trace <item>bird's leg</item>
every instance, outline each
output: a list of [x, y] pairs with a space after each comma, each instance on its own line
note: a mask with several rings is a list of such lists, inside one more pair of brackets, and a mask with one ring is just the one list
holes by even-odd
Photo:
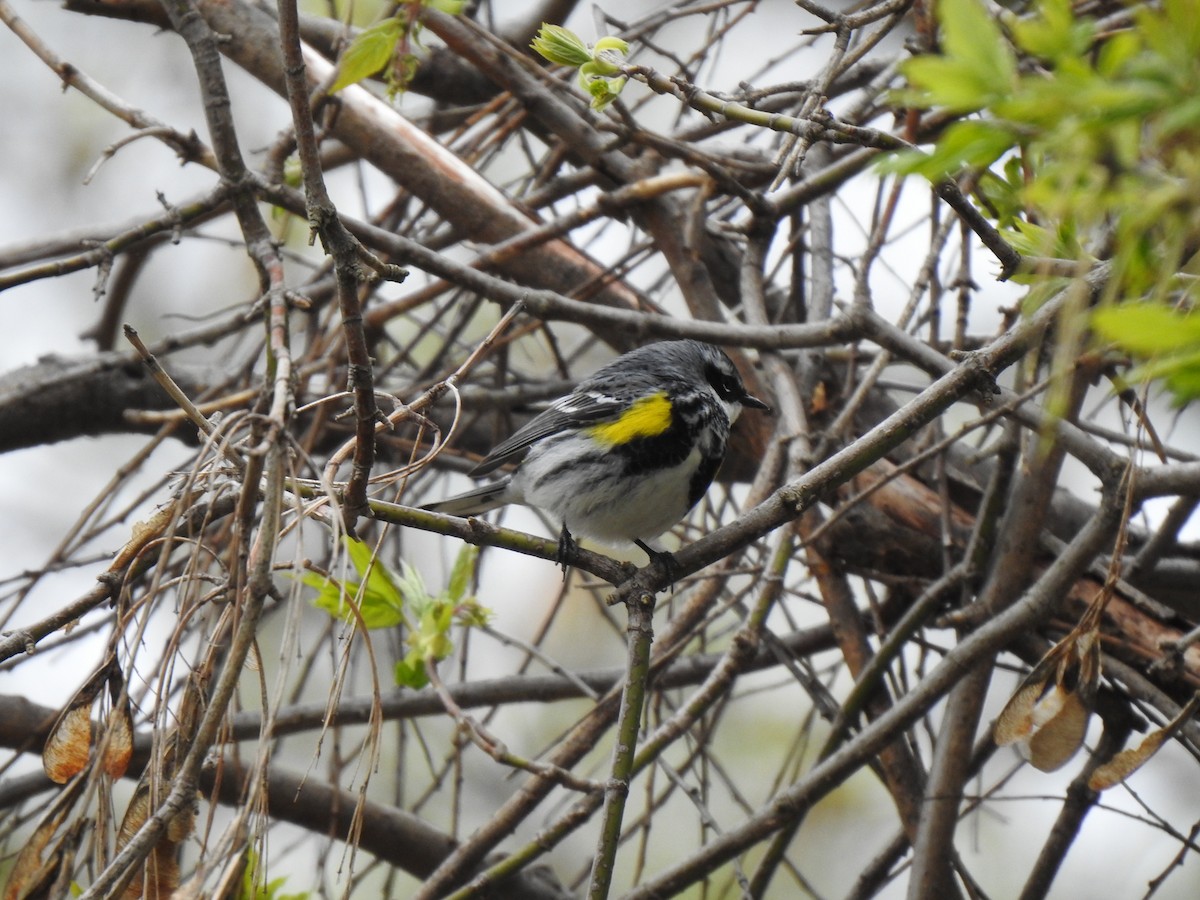
[[667, 575], [672, 589], [680, 568], [673, 554], [668, 551], [655, 550], [646, 543], [639, 539], [634, 539], [633, 543], [645, 552], [650, 559], [651, 563], [657, 563], [662, 567]]
[[563, 580], [566, 581], [570, 562], [574, 557], [577, 546], [573, 537], [564, 522], [559, 535], [556, 556], [556, 560], [563, 570]]

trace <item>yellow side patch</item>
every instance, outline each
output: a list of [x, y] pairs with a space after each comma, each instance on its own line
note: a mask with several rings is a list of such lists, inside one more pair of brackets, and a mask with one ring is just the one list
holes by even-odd
[[670, 428], [672, 421], [672, 404], [665, 393], [661, 392], [637, 400], [616, 420], [594, 426], [587, 431], [598, 442], [612, 446], [616, 446], [641, 438], [653, 437], [663, 433]]

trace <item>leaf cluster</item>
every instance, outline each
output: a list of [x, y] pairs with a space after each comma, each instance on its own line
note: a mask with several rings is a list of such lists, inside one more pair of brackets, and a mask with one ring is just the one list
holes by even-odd
[[343, 540], [348, 558], [359, 577], [341, 580], [330, 575], [306, 574], [301, 580], [317, 592], [313, 605], [335, 617], [358, 622], [369, 631], [404, 626], [407, 633], [406, 641], [409, 648], [404, 658], [396, 663], [394, 674], [397, 685], [420, 689], [428, 683], [426, 664], [444, 659], [454, 651], [450, 633], [455, 624], [467, 627], [486, 624], [490, 615], [468, 592], [475, 576], [478, 548], [464, 544], [456, 559], [446, 588], [438, 594], [431, 594], [419, 572], [402, 559], [399, 573], [394, 572], [377, 559], [366, 544], [347, 537]]
[[1092, 326], [1098, 335], [1146, 362], [1128, 372], [1127, 378], [1134, 381], [1161, 379], [1176, 401], [1181, 404], [1200, 396], [1200, 318], [1189, 312], [1154, 303], [1130, 303], [1098, 309], [1092, 316]]
[[[422, 28], [419, 17], [410, 15], [402, 3], [394, 14], [357, 34], [340, 58], [338, 75], [328, 92], [332, 94], [384, 71], [389, 97], [393, 98], [406, 90], [416, 72], [421, 56], [425, 49], [421, 42]], [[422, 0], [416, 5], [431, 8], [452, 15], [460, 14], [465, 5], [465, 0]]]
[[[977, 0], [941, 0], [938, 7], [942, 52], [912, 59], [903, 66], [910, 88], [895, 95], [898, 102], [958, 117], [940, 133], [929, 153], [910, 151], [889, 161], [890, 169], [939, 179], [972, 169], [978, 174], [978, 197], [1018, 250], [1027, 255], [1064, 257], [1086, 263], [1105, 258], [1114, 268], [1107, 299], [1142, 297], [1153, 303], [1178, 302], [1195, 290], [1191, 272], [1200, 243], [1200, 148], [1200, 20], [1188, 0], [1167, 0], [1159, 8], [1143, 7], [1131, 13], [1126, 28], [1103, 33], [1096, 22], [1076, 15], [1069, 0], [1040, 0], [1033, 15], [1004, 14], [997, 22]], [[1181, 401], [1196, 395], [1200, 370], [1178, 368], [1179, 356], [1168, 384]], [[1141, 329], [1146, 320], [1142, 313], [1121, 311], [1104, 320], [1107, 333], [1120, 344], [1124, 328]], [[1178, 334], [1151, 352], [1200, 357], [1200, 342], [1181, 349]], [[1158, 364], [1138, 374], [1164, 376], [1168, 371]]]
[[629, 50], [628, 42], [610, 35], [602, 38], [591, 47], [571, 31], [561, 26], [543, 23], [530, 46], [548, 61], [578, 69], [578, 80], [581, 87], [591, 98], [591, 107], [596, 110], [603, 110], [618, 97], [627, 82], [627, 77], [622, 73], [621, 66]]

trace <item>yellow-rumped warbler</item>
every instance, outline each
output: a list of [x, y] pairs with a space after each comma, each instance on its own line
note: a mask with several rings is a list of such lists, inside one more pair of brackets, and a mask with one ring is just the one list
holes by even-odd
[[769, 411], [767, 404], [749, 394], [729, 357], [715, 346], [691, 340], [659, 342], [631, 351], [608, 363], [496, 447], [469, 474], [486, 475], [509, 461], [521, 461], [516, 471], [500, 480], [422, 508], [436, 512], [469, 517], [512, 503], [538, 507], [561, 523], [560, 560], [564, 562], [575, 534], [608, 543], [633, 542], [654, 558], [661, 555], [646, 544], [680, 521], [707, 491], [723, 459], [732, 423], [745, 406]]

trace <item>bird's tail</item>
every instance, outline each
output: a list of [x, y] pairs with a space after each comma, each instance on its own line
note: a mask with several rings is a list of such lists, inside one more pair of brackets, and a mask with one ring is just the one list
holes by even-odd
[[506, 477], [501, 479], [447, 499], [422, 506], [421, 509], [429, 511], [463, 517], [478, 515], [504, 505], [513, 499], [507, 494], [511, 477]]

